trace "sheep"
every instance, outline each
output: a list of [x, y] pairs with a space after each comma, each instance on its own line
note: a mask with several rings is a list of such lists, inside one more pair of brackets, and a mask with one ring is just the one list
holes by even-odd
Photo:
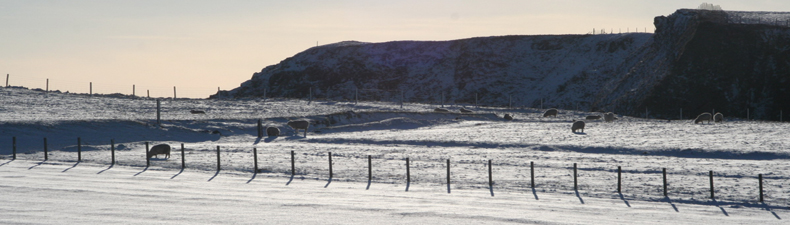
[[581, 130], [582, 134], [584, 132], [583, 129], [584, 131], [585, 122], [583, 121], [574, 121], [571, 128], [573, 133], [576, 133], [576, 130]]
[[554, 108], [550, 108], [552, 109], [548, 109], [544, 114], [543, 117], [553, 116], [556, 117], [558, 113], [558, 110]]
[[434, 111], [437, 112], [449, 112], [449, 110], [441, 108], [435, 108]]
[[714, 122], [723, 122], [723, 114], [719, 113], [715, 113], [717, 114], [714, 114], [713, 118]]
[[504, 117], [504, 119], [509, 121], [514, 119], [513, 118], [510, 114], [505, 114]]
[[588, 116], [584, 119], [587, 120], [598, 120], [602, 117], [600, 115], [596, 115], [594, 116]]
[[266, 132], [268, 137], [274, 137], [279, 136], [280, 132], [280, 129], [276, 127], [267, 127]]
[[605, 122], [611, 122], [615, 120], [616, 119], [615, 115], [611, 112], [608, 112], [604, 114], [604, 118]]
[[702, 122], [703, 122], [704, 125], [704, 121], [708, 121], [709, 124], [710, 122], [712, 117], [710, 113], [709, 113], [706, 112], [699, 115], [698, 116], [694, 121], [695, 124]]
[[460, 112], [465, 113], [472, 113], [473, 111], [466, 109], [462, 107], [461, 109], [460, 107]]
[[205, 111], [201, 110], [190, 110], [190, 113], [193, 114], [205, 114]]
[[166, 158], [169, 158], [170, 156], [171, 147], [167, 144], [161, 144], [151, 147], [147, 154], [147, 158], [150, 158], [154, 156], [157, 156], [157, 159], [159, 154], [164, 154]]
[[301, 119], [297, 120], [293, 120], [288, 122], [287, 125], [291, 127], [295, 130], [295, 134], [298, 134], [298, 130], [303, 129], [304, 131], [304, 137], [306, 137], [307, 130], [310, 124], [310, 123], [308, 120], [304, 119]]

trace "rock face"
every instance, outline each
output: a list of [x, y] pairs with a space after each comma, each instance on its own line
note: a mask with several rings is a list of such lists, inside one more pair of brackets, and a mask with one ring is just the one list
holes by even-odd
[[314, 98], [336, 100], [362, 100], [399, 101], [401, 97], [410, 102], [474, 103], [477, 94], [478, 104], [500, 106], [511, 104], [515, 106], [611, 111], [626, 115], [643, 115], [646, 108], [652, 117], [677, 118], [680, 107], [689, 115], [715, 110], [738, 117], [749, 107], [753, 117], [768, 119], [778, 116], [779, 107], [790, 102], [786, 88], [790, 73], [790, 13], [715, 11], [681, 9], [670, 15], [655, 17], [656, 33], [597, 34], [593, 35], [549, 35], [484, 37], [447, 41], [398, 41], [382, 43], [366, 43], [350, 41], [310, 48], [254, 74], [252, 78], [233, 90], [219, 92], [211, 98], [245, 98], [266, 97]]

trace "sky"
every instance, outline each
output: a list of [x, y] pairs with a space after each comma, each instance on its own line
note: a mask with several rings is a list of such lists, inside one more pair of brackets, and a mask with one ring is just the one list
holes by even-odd
[[[343, 41], [382, 42], [402, 40], [450, 40], [477, 37], [508, 35], [584, 34], [603, 29], [616, 32], [652, 32], [654, 16], [668, 15], [680, 8], [696, 8], [702, 3], [679, 0], [656, 1], [612, 0], [584, 1], [557, 0], [421, 1], [373, 1], [351, 0], [327, 1], [265, 1], [243, 0], [216, 1], [194, 0], [141, 0], [137, 1], [95, 0], [54, 1], [32, 0], [28, 1], [0, 0], [0, 74], [6, 74], [9, 85], [46, 89], [65, 91], [76, 93], [113, 93], [132, 94], [133, 85], [137, 96], [145, 96], [149, 90], [151, 97], [172, 97], [174, 87], [178, 97], [205, 98], [219, 90], [229, 90], [235, 88], [266, 66], [273, 65], [311, 47]], [[709, 2], [726, 10], [753, 11], [790, 11], [790, 1], [778, 0], [726, 1]]]

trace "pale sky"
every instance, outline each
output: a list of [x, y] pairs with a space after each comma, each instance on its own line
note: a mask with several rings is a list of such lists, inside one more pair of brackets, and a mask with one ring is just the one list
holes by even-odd
[[[290, 0], [285, 1], [239, 0], [213, 1], [191, 0], [172, 1], [164, 0], [72, 0], [66, 1], [0, 0], [0, 74], [10, 74], [10, 85], [44, 89], [49, 78], [49, 89], [87, 94], [91, 81], [94, 93], [115, 93], [132, 94], [132, 85], [136, 85], [136, 95], [144, 95], [150, 89], [152, 97], [173, 97], [173, 86], [177, 87], [179, 97], [206, 98], [220, 89], [228, 90], [251, 78], [253, 73], [314, 46], [349, 40], [368, 42], [383, 42], [401, 40], [450, 40], [485, 36], [555, 34], [585, 34], [597, 30], [654, 32], [653, 17], [667, 15], [680, 8], [696, 8], [702, 3], [682, 0], [602, 0], [594, 1], [542, 0], [434, 1], [430, 0], [366, 1], [359, 0], [311, 1]], [[758, 11], [790, 11], [790, 0], [727, 0], [710, 2], [727, 10]]]

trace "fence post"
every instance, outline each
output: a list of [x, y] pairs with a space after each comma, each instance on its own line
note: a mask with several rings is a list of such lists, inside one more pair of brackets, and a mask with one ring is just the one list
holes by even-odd
[[403, 108], [404, 100], [404, 93], [402, 89], [400, 91], [400, 106], [401, 110]]
[[134, 98], [135, 94], [135, 86], [133, 83], [133, 90], [132, 95]]
[[89, 95], [92, 96], [92, 82], [89, 82]]
[[354, 104], [356, 105], [358, 102], [358, 89], [355, 89], [354, 98]]
[[683, 120], [683, 115], [682, 108], [680, 108], [680, 120]]
[[493, 186], [492, 169], [492, 161], [490, 158], [488, 161], [488, 167], [489, 183], [489, 187], [492, 188]]
[[79, 137], [77, 138], [78, 146], [77, 144], [78, 156], [78, 162], [81, 161], [82, 161], [81, 158], [81, 138]]
[[111, 165], [114, 165], [115, 163], [115, 152], [114, 143], [114, 139], [111, 139]]
[[221, 167], [220, 160], [220, 146], [217, 146], [217, 171], [220, 171]]
[[333, 178], [332, 161], [332, 155], [330, 151], [328, 155], [329, 163], [329, 179], [331, 180]]
[[182, 169], [186, 168], [185, 167], [185, 160], [184, 145], [185, 144], [181, 143], [181, 155]]
[[254, 168], [254, 173], [257, 174], [258, 172], [258, 166], [257, 153], [257, 149], [255, 148], [253, 148]]
[[174, 96], [173, 99], [175, 100], [177, 97], [176, 86], [173, 87], [174, 92]]
[[444, 93], [442, 92], [440, 96], [441, 107], [444, 108]]
[[16, 137], [14, 137], [16, 136], [12, 137], [12, 150], [13, 158], [15, 161], [17, 157], [16, 156], [17, 151], [16, 150]]
[[372, 159], [371, 155], [368, 155], [368, 178], [369, 184], [372, 180]]
[[156, 114], [157, 126], [161, 128], [160, 115], [161, 107], [161, 103], [159, 99], [157, 99], [156, 102]]
[[43, 140], [44, 144], [44, 159], [45, 161], [48, 160], [48, 151], [47, 140], [46, 136]]
[[450, 174], [450, 160], [449, 158], [446, 160], [447, 164], [447, 188], [448, 194], [451, 193], [451, 189], [450, 187], [451, 181]]
[[530, 185], [531, 183], [531, 188], [535, 189], [534, 169], [534, 163], [532, 160], [530, 163], [530, 174], [531, 180]]
[[46, 79], [45, 93], [46, 92], [50, 91], [49, 90], [48, 88], [49, 84], [49, 79]]
[[260, 119], [258, 119], [257, 124], [257, 126], [258, 138], [262, 138], [263, 136], [262, 120]]
[[408, 187], [410, 184], [410, 164], [409, 157], [407, 157], [406, 160], [406, 178], [407, 186], [406, 191], [408, 191]]
[[145, 147], [146, 153], [145, 158], [146, 156], [146, 165], [147, 167], [150, 166], [149, 148], [149, 142], [145, 142]]
[[147, 90], [147, 98], [150, 98], [150, 90]]
[[573, 176], [574, 186], [574, 190], [578, 190], [577, 179], [577, 163], [573, 163]]
[[668, 197], [667, 188], [667, 181], [666, 168], [662, 168], [663, 180], [663, 193], [665, 197]]
[[9, 87], [9, 82], [10, 74], [7, 74], [6, 83], [5, 87]]
[[713, 172], [712, 169], [709, 173], [710, 189], [711, 199], [715, 199], [714, 192], [714, 187], [713, 176]]
[[762, 174], [758, 174], [759, 188], [759, 201], [762, 202], [763, 202], [764, 198], [763, 200], [763, 178]]
[[294, 151], [291, 151], [291, 168], [292, 176], [295, 176], [295, 155]]
[[617, 183], [618, 181], [617, 186], [617, 191], [618, 193], [622, 193], [621, 190], [621, 180], [622, 182], [621, 177], [622, 177], [621, 174], [621, 166], [618, 166], [618, 172]]

